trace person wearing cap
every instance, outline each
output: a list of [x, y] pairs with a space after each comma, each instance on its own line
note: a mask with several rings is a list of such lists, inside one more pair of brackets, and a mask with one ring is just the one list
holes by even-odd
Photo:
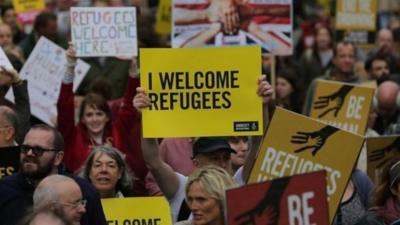
[[[156, 139], [142, 139], [142, 149], [144, 159], [149, 170], [151, 172], [164, 195], [169, 201], [172, 212], [174, 222], [188, 219], [190, 211], [185, 202], [185, 188], [187, 181], [187, 177], [176, 172], [167, 164], [161, 158], [158, 143]], [[212, 137], [201, 137], [194, 142], [192, 152], [193, 153], [192, 160], [195, 168], [200, 168], [209, 165], [214, 165], [219, 166], [230, 172], [231, 168], [230, 154], [235, 152], [230, 146], [226, 138]], [[264, 128], [268, 120], [268, 111], [266, 110], [267, 100], [270, 96], [272, 92], [272, 88], [266, 80], [265, 76], [261, 76], [258, 81], [257, 95], [263, 98], [264, 108]], [[254, 142], [251, 148], [250, 154], [244, 166], [238, 170], [240, 172], [234, 176], [243, 181], [247, 179], [251, 169], [251, 164], [255, 157], [257, 148], [261, 138]], [[145, 108], [150, 106], [150, 100], [143, 88], [139, 87], [133, 102], [134, 107], [140, 111]]]
[[382, 172], [380, 181], [377, 185], [372, 197], [372, 208], [369, 209], [368, 213], [359, 220], [355, 225], [387, 225], [391, 224], [400, 218], [400, 158], [394, 158], [386, 165]]

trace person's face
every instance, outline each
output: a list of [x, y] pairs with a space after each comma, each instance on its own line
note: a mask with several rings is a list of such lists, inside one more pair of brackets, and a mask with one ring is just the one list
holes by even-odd
[[8, 9], [5, 13], [3, 17], [3, 19], [4, 23], [5, 23], [12, 27], [16, 27], [17, 25], [17, 15], [14, 9]]
[[335, 67], [340, 73], [345, 74], [352, 74], [354, 69], [355, 60], [354, 49], [353, 45], [349, 44], [338, 44], [340, 45], [336, 46], [337, 50], [336, 56], [334, 57], [333, 62], [335, 66]]
[[222, 216], [221, 207], [218, 201], [210, 196], [210, 194], [205, 191], [201, 184], [197, 182], [193, 182], [189, 188], [187, 195], [188, 205], [192, 213], [193, 217], [193, 225], [205, 225], [218, 224], [223, 220]]
[[[13, 127], [11, 125], [7, 120], [4, 115], [3, 116], [1, 111], [0, 116], [0, 147], [6, 147], [12, 145], [14, 137], [15, 132]], [[11, 109], [1, 109], [4, 110], [11, 111]]]
[[56, 40], [57, 36], [57, 21], [55, 20], [48, 20], [46, 26], [39, 29], [39, 34], [42, 35], [51, 40]]
[[284, 99], [290, 96], [290, 95], [293, 91], [293, 88], [291, 84], [285, 79], [281, 77], [278, 77], [277, 80], [276, 91], [277, 95], [280, 99]]
[[316, 39], [317, 45], [319, 49], [326, 49], [330, 47], [331, 39], [330, 35], [327, 29], [325, 28], [320, 28], [317, 32]]
[[229, 144], [232, 149], [236, 151], [236, 155], [235, 153], [231, 153], [231, 158], [232, 164], [236, 166], [240, 166], [244, 165], [245, 162], [249, 152], [248, 145], [248, 141], [241, 138], [234, 138], [236, 139], [231, 139], [229, 140]]
[[371, 74], [373, 78], [379, 80], [383, 79], [388, 76], [389, 76], [390, 73], [389, 68], [386, 62], [387, 61], [381, 60], [375, 60], [372, 62], [371, 71], [372, 69], [372, 74]]
[[105, 127], [109, 119], [105, 113], [104, 111], [94, 108], [88, 105], [87, 104], [84, 108], [84, 112], [81, 120], [88, 130], [92, 135], [98, 135], [104, 132]]
[[202, 167], [208, 165], [215, 165], [221, 167], [225, 170], [230, 171], [230, 166], [231, 161], [230, 156], [230, 152], [223, 150], [225, 151], [217, 151], [209, 153], [203, 153], [197, 154], [194, 160], [195, 160], [195, 166], [200, 167]]
[[386, 30], [384, 30], [380, 32], [379, 33], [377, 41], [377, 45], [378, 49], [390, 50], [393, 44], [393, 38], [392, 33], [388, 30], [384, 29]]
[[69, 182], [63, 186], [63, 193], [60, 197], [59, 202], [58, 200], [59, 206], [60, 208], [61, 206], [61, 211], [65, 219], [69, 222], [74, 225], [80, 225], [80, 221], [83, 215], [86, 211], [85, 205], [82, 202], [83, 196], [82, 198], [82, 193], [79, 186], [75, 183], [71, 183]]
[[0, 25], [0, 46], [2, 47], [13, 44], [12, 43], [12, 33], [10, 27], [7, 25]]
[[[57, 167], [61, 163], [63, 156], [63, 152], [48, 151], [44, 151], [42, 155], [39, 156], [33, 153], [32, 149], [30, 149], [26, 152], [21, 151], [20, 160], [20, 168], [23, 174], [33, 179], [41, 179], [49, 175], [55, 167]], [[26, 135], [23, 144], [33, 147], [39, 147], [45, 149], [53, 149], [53, 134], [49, 131], [37, 129], [31, 129]]]
[[379, 101], [378, 104], [378, 114], [382, 116], [383, 118], [387, 118], [387, 119], [391, 117], [395, 114], [396, 110], [396, 103], [394, 99], [392, 102], [388, 101]]
[[90, 168], [90, 172], [89, 177], [92, 183], [96, 189], [100, 194], [105, 193], [110, 193], [110, 194], [114, 193], [118, 181], [121, 177], [121, 172], [116, 161], [105, 153], [97, 153], [94, 157], [92, 167]]

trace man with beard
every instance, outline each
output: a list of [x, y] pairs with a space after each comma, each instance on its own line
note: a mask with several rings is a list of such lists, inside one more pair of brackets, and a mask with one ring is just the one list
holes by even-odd
[[42, 207], [46, 207], [59, 212], [64, 219], [69, 223], [73, 225], [80, 225], [81, 216], [82, 217], [86, 211], [85, 204], [86, 206], [86, 200], [82, 198], [82, 193], [79, 186], [73, 179], [66, 176], [60, 175], [50, 175], [43, 179], [38, 185], [34, 192], [33, 196], [34, 210]]
[[[33, 193], [39, 182], [49, 175], [58, 174], [67, 175], [66, 171], [61, 163], [64, 155], [63, 149], [64, 145], [63, 139], [60, 133], [55, 129], [43, 124], [39, 124], [32, 127], [26, 135], [21, 149], [20, 158], [20, 171], [13, 175], [0, 180], [0, 225], [12, 225], [16, 224], [18, 220], [22, 218], [28, 208], [33, 205]], [[106, 225], [105, 217], [102, 208], [99, 196], [93, 187], [86, 180], [73, 176], [71, 176], [79, 186], [82, 192], [83, 198], [87, 200], [87, 212], [82, 216], [81, 225]]]
[[379, 85], [377, 92], [376, 98], [374, 101], [375, 106], [378, 116], [376, 119], [373, 129], [381, 135], [389, 135], [400, 134], [400, 110], [398, 105], [398, 101], [399, 97], [398, 96], [400, 92], [400, 86], [396, 83], [392, 81], [386, 81]]

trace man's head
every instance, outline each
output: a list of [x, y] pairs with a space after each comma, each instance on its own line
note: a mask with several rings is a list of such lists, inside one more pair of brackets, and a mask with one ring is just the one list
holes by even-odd
[[12, 32], [10, 26], [6, 24], [2, 24], [0, 23], [0, 47], [9, 46], [13, 44], [13, 42], [12, 37], [13, 39]]
[[386, 58], [382, 56], [377, 55], [366, 61], [365, 67], [366, 69], [369, 73], [371, 79], [375, 79], [376, 80], [380, 83], [388, 79], [390, 74], [390, 71], [389, 64]]
[[389, 119], [391, 117], [396, 113], [397, 105], [397, 97], [399, 93], [400, 88], [399, 87], [395, 82], [391, 81], [386, 81], [379, 85], [377, 95], [377, 108], [378, 114], [385, 118]]
[[30, 212], [20, 221], [19, 225], [72, 225], [72, 224], [66, 221], [61, 213], [57, 210], [51, 209], [48, 207], [41, 207], [43, 208], [36, 209], [31, 212]]
[[15, 112], [10, 108], [6, 106], [0, 106], [0, 147], [4, 147], [13, 146], [15, 142], [15, 136], [17, 131], [18, 123], [18, 118]]
[[387, 52], [391, 51], [393, 44], [393, 36], [392, 31], [386, 28], [380, 29], [377, 35], [376, 42], [377, 47], [380, 51]]
[[29, 178], [36, 181], [39, 181], [49, 175], [57, 173], [57, 167], [61, 164], [64, 154], [63, 150], [64, 146], [63, 136], [55, 129], [49, 126], [43, 124], [39, 124], [34, 126], [30, 129], [26, 135], [24, 140], [23, 145], [21, 145], [20, 168], [22, 173]]
[[40, 37], [42, 35], [51, 40], [56, 40], [57, 36], [57, 17], [54, 13], [50, 12], [41, 12], [36, 18], [34, 24], [34, 29]]
[[334, 48], [334, 56], [332, 61], [334, 65], [337, 72], [338, 73], [347, 77], [352, 76], [354, 72], [354, 68], [356, 57], [356, 49], [354, 45], [352, 43], [348, 42], [338, 42]]
[[79, 186], [73, 179], [66, 176], [60, 175], [52, 175], [43, 179], [36, 188], [33, 197], [33, 205], [34, 209], [48, 206], [55, 211], [57, 211], [69, 222], [74, 225], [80, 225], [81, 218], [86, 211], [85, 206], [87, 201], [83, 199], [81, 190]]
[[221, 167], [230, 172], [231, 172], [231, 167], [230, 154], [235, 152], [230, 146], [226, 138], [208, 137], [201, 137], [194, 142], [193, 149], [193, 160], [195, 167], [202, 167], [208, 165], [216, 165]]

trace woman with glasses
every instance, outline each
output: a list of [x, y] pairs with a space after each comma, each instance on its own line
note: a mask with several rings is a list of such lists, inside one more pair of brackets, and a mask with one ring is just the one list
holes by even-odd
[[129, 72], [129, 78], [125, 94], [116, 115], [111, 116], [111, 110], [106, 100], [98, 94], [90, 93], [85, 96], [79, 110], [79, 122], [75, 126], [74, 119], [74, 95], [72, 90], [74, 75], [74, 70], [76, 63], [75, 51], [71, 43], [67, 53], [68, 60], [66, 73], [63, 79], [57, 106], [58, 112], [58, 128], [64, 137], [65, 143], [65, 152], [64, 161], [66, 165], [70, 170], [75, 171], [79, 170], [91, 151], [93, 147], [106, 144], [114, 147], [124, 153], [128, 153], [127, 147], [129, 138], [128, 134], [135, 122], [139, 117], [134, 109], [132, 105], [132, 100], [136, 92], [136, 88], [139, 84], [136, 60], [132, 60], [132, 69], [134, 72]]
[[224, 213], [225, 191], [226, 189], [234, 186], [234, 183], [230, 175], [223, 169], [213, 165], [208, 166], [196, 170], [189, 176], [186, 187], [186, 202], [192, 214], [192, 219], [176, 223], [175, 225], [224, 225]]
[[89, 180], [91, 182], [102, 198], [106, 198], [123, 197], [132, 196], [132, 176], [124, 160], [124, 157], [119, 151], [112, 147], [104, 145], [105, 146], [98, 146], [94, 147], [92, 151], [88, 157], [84, 165], [80, 175], [82, 177]]

